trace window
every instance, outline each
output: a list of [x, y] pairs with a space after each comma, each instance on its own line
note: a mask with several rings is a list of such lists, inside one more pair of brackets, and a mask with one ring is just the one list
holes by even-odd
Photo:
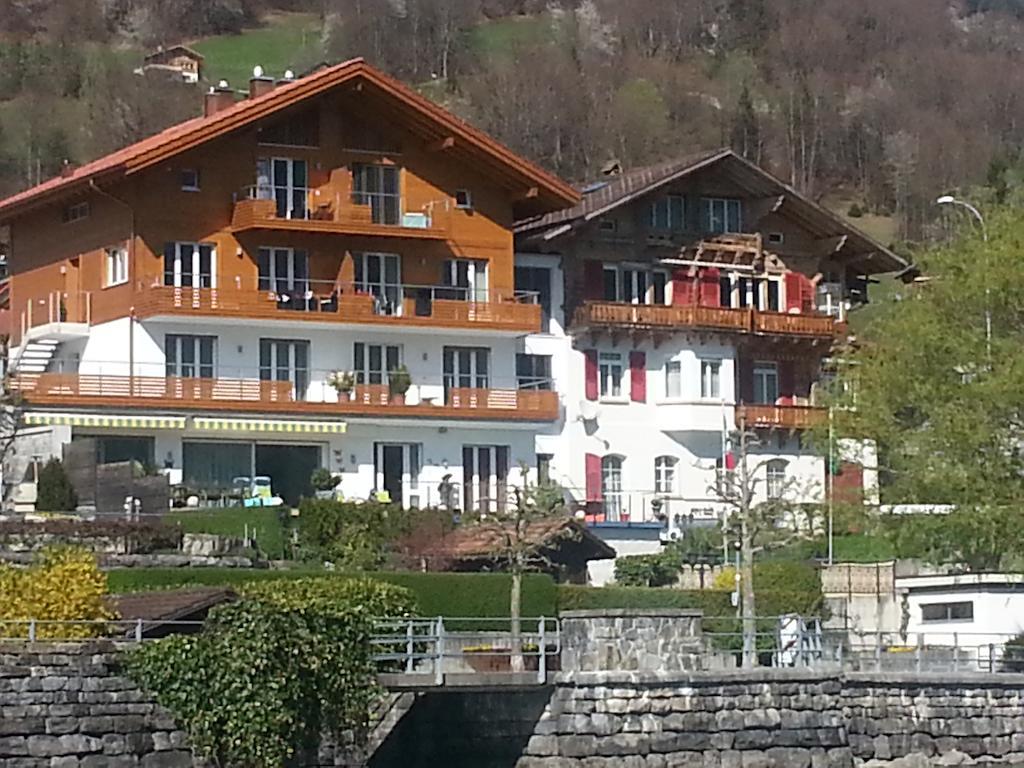
[[443, 378], [446, 394], [453, 388], [464, 389], [489, 389], [489, 361], [490, 349], [473, 347], [451, 347], [445, 346], [443, 350]]
[[388, 165], [355, 163], [352, 167], [352, 203], [359, 205], [370, 206], [372, 224], [399, 225], [401, 221], [400, 200], [400, 170], [398, 166]]
[[768, 499], [773, 500], [781, 500], [784, 494], [786, 483], [786, 472], [787, 462], [783, 460], [772, 460], [767, 463], [766, 468], [766, 494]]
[[767, 362], [759, 361], [754, 364], [753, 374], [754, 378], [753, 387], [754, 404], [774, 404], [778, 398], [778, 374], [777, 365], [773, 362]]
[[675, 493], [675, 474], [677, 459], [671, 456], [660, 456], [655, 459], [654, 470], [655, 468], [655, 493], [665, 495], [671, 495]]
[[113, 247], [105, 249], [105, 287], [110, 287], [123, 284], [128, 281], [128, 252], [126, 247]]
[[733, 276], [729, 274], [721, 274], [719, 279], [720, 307], [733, 307]]
[[536, 295], [536, 301], [540, 303], [542, 312], [542, 328], [549, 332], [552, 309], [552, 284], [551, 269], [547, 267], [516, 266], [514, 270], [514, 283], [516, 292], [529, 292]]
[[463, 490], [464, 508], [468, 511], [483, 512], [502, 512], [506, 507], [508, 491], [507, 484], [510, 451], [508, 446], [472, 445], [464, 445], [463, 450]]
[[551, 464], [553, 460], [553, 455], [549, 454], [536, 454], [537, 483], [542, 486], [551, 484]]
[[383, 253], [356, 253], [354, 257], [354, 274], [356, 290], [375, 296], [375, 310], [377, 314], [388, 315], [402, 315], [401, 261], [399, 255]]
[[618, 229], [618, 223], [616, 219], [610, 218], [601, 218], [598, 222], [598, 230], [603, 233], [608, 234], [615, 234]]
[[63, 223], [70, 223], [88, 217], [90, 212], [90, 206], [88, 201], [83, 201], [68, 206], [63, 209], [62, 216]]
[[465, 301], [486, 302], [488, 298], [488, 264], [487, 260], [469, 259], [449, 259], [444, 261], [442, 273], [442, 285], [463, 289], [456, 292], [454, 298]]
[[304, 340], [270, 339], [262, 338], [259, 343], [260, 357], [260, 379], [264, 381], [280, 381], [293, 382], [293, 393], [296, 398], [304, 401], [309, 384], [309, 342]]
[[165, 358], [166, 376], [172, 377], [211, 379], [215, 377], [217, 337], [209, 336], [166, 334], [165, 339]]
[[388, 373], [398, 368], [402, 363], [401, 347], [397, 345], [368, 344], [355, 341], [353, 349], [353, 365], [356, 383], [361, 384], [379, 385], [388, 383]]
[[551, 357], [547, 355], [521, 354], [516, 355], [516, 368], [518, 388], [526, 390], [548, 390], [552, 389], [551, 374]]
[[604, 300], [637, 304], [666, 304], [667, 272], [660, 270], [650, 270], [641, 266], [625, 265], [605, 265], [603, 269]]
[[769, 232], [767, 235], [767, 243], [775, 245], [783, 244], [785, 240], [784, 233], [780, 232]]
[[921, 604], [921, 622], [973, 621], [973, 601], [963, 601], [961, 602]]
[[773, 312], [777, 312], [781, 311], [780, 292], [780, 281], [773, 279], [766, 280], [767, 300], [767, 309]]
[[275, 157], [273, 158], [259, 158], [257, 162], [257, 197], [261, 199], [274, 200], [276, 205], [275, 215], [279, 218], [290, 219], [304, 219], [308, 217], [308, 168], [306, 160]]
[[608, 520], [613, 521], [621, 520], [624, 513], [622, 481], [622, 471], [623, 459], [618, 456], [606, 456], [601, 459], [601, 487], [605, 513]]
[[720, 234], [725, 233], [738, 233], [742, 231], [741, 210], [740, 200], [728, 198], [703, 198], [704, 231], [708, 233]]
[[455, 206], [459, 209], [473, 209], [472, 195], [470, 190], [466, 189], [457, 189], [455, 192]]
[[208, 243], [172, 242], [165, 244], [164, 255], [164, 285], [177, 287], [216, 288], [216, 254], [214, 246]]
[[651, 203], [649, 223], [651, 230], [679, 232], [685, 230], [685, 214], [684, 197], [677, 195], [667, 195]]
[[682, 398], [682, 376], [681, 371], [682, 365], [680, 361], [676, 360], [670, 360], [665, 363], [665, 386], [666, 398]]
[[304, 293], [309, 290], [309, 260], [307, 251], [288, 248], [260, 248], [258, 252], [258, 286], [260, 291], [272, 291], [279, 294], [286, 294], [294, 292]]
[[195, 169], [182, 169], [180, 175], [181, 190], [193, 192], [200, 190], [200, 180], [199, 171]]
[[420, 481], [422, 446], [417, 443], [378, 443], [374, 443], [374, 488], [379, 492], [386, 492], [392, 503], [407, 508], [418, 508], [420, 504]]
[[701, 376], [701, 399], [721, 399], [720, 382], [721, 360], [702, 359], [700, 362]]
[[622, 354], [601, 352], [599, 356], [599, 393], [601, 397], [610, 398], [619, 398], [623, 396], [623, 380], [624, 368]]

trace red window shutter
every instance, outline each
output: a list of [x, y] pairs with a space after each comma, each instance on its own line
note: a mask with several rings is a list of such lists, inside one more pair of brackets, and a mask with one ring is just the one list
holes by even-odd
[[785, 274], [786, 308], [786, 312], [800, 312], [803, 308], [803, 275], [795, 272], [789, 272]]
[[700, 306], [716, 307], [720, 306], [720, 271], [716, 268], [712, 267], [701, 270], [700, 277]]
[[646, 402], [646, 354], [642, 351], [631, 351], [629, 357], [631, 383], [631, 400], [635, 402]]
[[785, 360], [779, 362], [779, 384], [780, 404], [785, 405], [792, 405], [794, 401], [795, 389], [795, 369], [794, 362], [790, 360]]
[[741, 358], [738, 363], [739, 389], [741, 403], [752, 403], [754, 398], [753, 365], [753, 361], [748, 359]]
[[802, 286], [802, 306], [801, 311], [805, 313], [810, 313], [814, 312], [815, 306], [815, 294], [816, 290], [814, 282], [806, 276], [801, 274]]
[[602, 478], [601, 457], [597, 455], [587, 453], [585, 459], [586, 501], [601, 501], [603, 497], [602, 492]]
[[603, 299], [604, 288], [603, 265], [601, 261], [590, 259], [584, 260], [584, 300], [599, 300]]
[[598, 352], [594, 349], [584, 350], [585, 362], [585, 396], [587, 400], [598, 400]]
[[694, 303], [694, 281], [689, 272], [689, 268], [681, 267], [673, 271], [672, 278], [672, 301], [673, 305], [690, 305]]

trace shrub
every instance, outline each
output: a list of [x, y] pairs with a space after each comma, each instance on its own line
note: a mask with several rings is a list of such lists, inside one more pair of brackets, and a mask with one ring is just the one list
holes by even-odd
[[405, 514], [399, 507], [372, 501], [352, 502], [323, 499], [303, 499], [300, 505], [299, 541], [305, 555], [313, 559], [332, 562], [341, 570], [373, 570], [384, 564], [387, 552], [387, 544], [399, 535]]
[[180, 543], [181, 535], [177, 528], [163, 523], [151, 522], [134, 523], [121, 520], [100, 520], [92, 521], [69, 519], [57, 519], [34, 523], [15, 521], [0, 522], [0, 542], [47, 541], [57, 545], [72, 545], [95, 551], [106, 540], [121, 540], [127, 553], [148, 553], [161, 549], [177, 548]]
[[[106, 607], [104, 600], [107, 590], [106, 576], [99, 569], [94, 556], [85, 550], [73, 548], [50, 548], [39, 553], [35, 563], [27, 569], [17, 569], [0, 563], [0, 635], [26, 637], [29, 629], [24, 625], [4, 625], [4, 620], [25, 621], [33, 618], [45, 622], [56, 621], [102, 621], [115, 618], [115, 614]], [[37, 638], [84, 638], [101, 634], [102, 625], [44, 624], [37, 626]]]
[[847, 214], [851, 218], [859, 218], [864, 215], [864, 211], [858, 202], [853, 202], [849, 208]]
[[128, 673], [154, 694], [188, 730], [193, 748], [217, 764], [266, 767], [309, 763], [323, 733], [339, 739], [345, 731], [365, 732], [370, 709], [378, 694], [369, 640], [371, 625], [358, 606], [336, 605], [332, 616], [306, 610], [283, 610], [267, 602], [247, 600], [213, 609], [201, 634], [190, 636], [174, 636], [140, 646], [128, 656]]
[[328, 468], [321, 467], [314, 470], [311, 475], [310, 483], [315, 490], [320, 491], [328, 491], [332, 490], [340, 484], [341, 480], [340, 475], [333, 475]]
[[671, 585], [677, 581], [679, 570], [678, 564], [669, 560], [660, 552], [655, 554], [637, 555], [620, 557], [616, 560], [614, 572], [616, 584], [625, 587], [655, 587]]
[[36, 509], [40, 511], [59, 512], [65, 512], [74, 511], [77, 506], [77, 496], [60, 460], [54, 457], [47, 462], [39, 473]]

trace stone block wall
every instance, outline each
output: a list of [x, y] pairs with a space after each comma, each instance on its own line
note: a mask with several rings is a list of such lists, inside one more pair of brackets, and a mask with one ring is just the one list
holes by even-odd
[[843, 677], [843, 704], [850, 745], [855, 756], [867, 760], [890, 761], [914, 754], [930, 758], [958, 752], [978, 761], [1005, 765], [1024, 765], [1024, 674], [903, 674], [849, 673]]
[[587, 610], [563, 612], [561, 616], [561, 670], [586, 672], [599, 671], [676, 672], [700, 669], [703, 653], [702, 612], [676, 609], [652, 609], [648, 610]]
[[178, 729], [170, 715], [134, 684], [120, 674], [117, 645], [109, 641], [82, 643], [19, 644], [0, 645], [0, 767], [9, 768], [191, 768], [193, 761], [184, 732]]
[[854, 765], [841, 706], [841, 685], [838, 677], [795, 671], [758, 670], [749, 672], [674, 674], [635, 674], [616, 672], [561, 673], [550, 701], [538, 723], [517, 768], [669, 768], [850, 768]]

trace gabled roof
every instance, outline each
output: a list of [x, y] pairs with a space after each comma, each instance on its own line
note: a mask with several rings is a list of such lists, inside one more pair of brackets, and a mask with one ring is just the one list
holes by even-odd
[[204, 57], [201, 53], [183, 44], [177, 44], [165, 48], [161, 48], [152, 52], [144, 57], [145, 62], [175, 54], [176, 53], [181, 53], [199, 61], [203, 61]]
[[762, 169], [729, 149], [719, 149], [691, 154], [652, 166], [630, 170], [618, 175], [602, 178], [580, 187], [582, 200], [574, 207], [518, 221], [514, 230], [521, 239], [550, 241], [567, 234], [621, 206], [626, 205], [666, 185], [706, 169], [714, 168], [753, 196], [778, 198], [773, 209], [795, 220], [820, 239], [837, 238], [838, 250], [858, 257], [873, 272], [887, 272], [903, 270], [908, 266], [907, 262], [888, 248]]
[[87, 190], [90, 185], [126, 177], [189, 150], [345, 84], [361, 88], [360, 95], [371, 103], [380, 104], [427, 141], [444, 143], [447, 152], [484, 169], [495, 182], [522, 193], [523, 202], [518, 215], [547, 213], [578, 203], [579, 195], [569, 184], [516, 154], [506, 147], [409, 88], [357, 58], [315, 71], [299, 79], [282, 84], [260, 97], [243, 100], [210, 116], [193, 118], [50, 180], [0, 201], [0, 222], [30, 207]]

